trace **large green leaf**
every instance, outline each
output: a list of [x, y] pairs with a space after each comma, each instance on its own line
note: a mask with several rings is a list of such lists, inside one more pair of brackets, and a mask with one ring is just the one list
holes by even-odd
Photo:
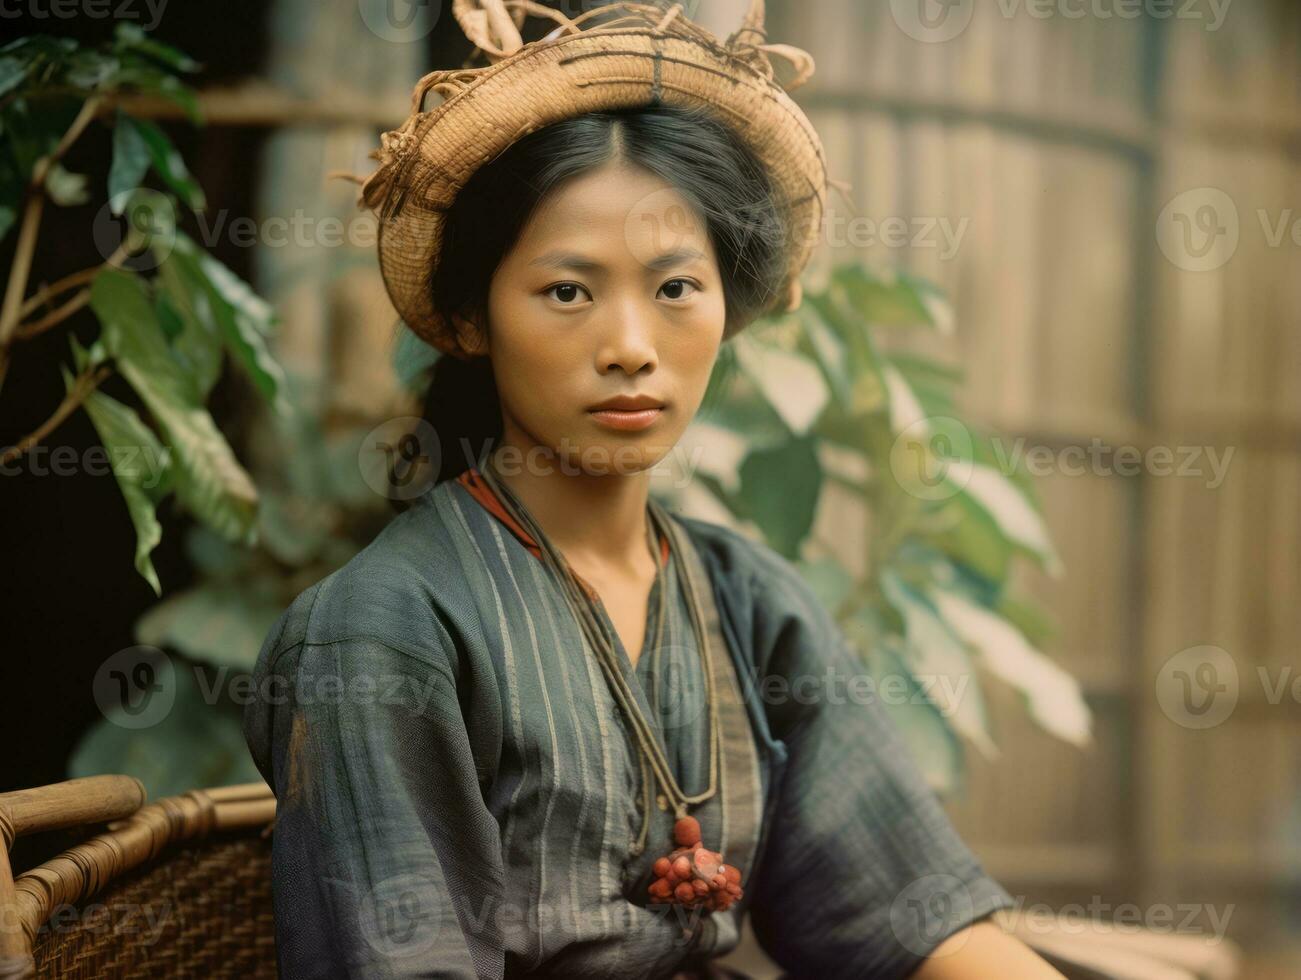
[[151, 160], [150, 150], [140, 131], [122, 111], [118, 110], [115, 120], [113, 139], [113, 154], [108, 177], [109, 203], [115, 213], [121, 213], [130, 192], [139, 186], [147, 171]]
[[807, 330], [809, 319], [816, 317], [817, 323], [824, 327], [843, 345], [850, 384], [848, 403], [843, 407], [850, 415], [861, 415], [881, 410], [886, 404], [885, 384], [881, 374], [883, 360], [872, 341], [866, 322], [860, 312], [835, 300], [830, 293], [814, 293], [807, 297], [806, 304], [810, 310], [804, 323]]
[[812, 527], [823, 482], [821, 466], [816, 449], [817, 439], [805, 437], [791, 440], [782, 446], [752, 451], [742, 464], [740, 498], [745, 512], [739, 516], [753, 521], [761, 528], [770, 545], [789, 559], [798, 558], [800, 545]]
[[767, 401], [775, 410], [792, 433], [800, 436], [806, 434], [826, 405], [830, 394], [819, 367], [804, 356], [764, 344], [743, 335], [732, 341], [739, 365]]
[[971, 498], [959, 493], [945, 504], [941, 511], [944, 530], [928, 533], [927, 538], [968, 571], [1001, 588], [1008, 578], [1014, 547], [1001, 531], [992, 517]]
[[31, 67], [30, 63], [16, 56], [9, 55], [0, 57], [0, 96], [15, 88], [25, 80]]
[[908, 385], [922, 406], [927, 416], [950, 416], [954, 414], [956, 386], [963, 376], [960, 370], [923, 357], [902, 352], [893, 352], [890, 357], [890, 362]]
[[255, 488], [206, 410], [193, 401], [193, 386], [184, 376], [167, 347], [145, 284], [134, 274], [107, 267], [96, 276], [91, 288], [91, 305], [104, 326], [104, 346], [117, 361], [117, 366], [148, 407], [174, 453], [173, 462], [177, 467], [176, 484], [179, 500], [201, 520], [231, 538], [254, 543], [257, 497]]
[[892, 572], [885, 572], [880, 581], [886, 599], [904, 618], [909, 670], [919, 680], [955, 730], [969, 740], [988, 757], [996, 757], [999, 752], [989, 736], [987, 716], [975, 668], [963, 644], [939, 615], [930, 601], [905, 583]]
[[119, 123], [133, 129], [147, 150], [153, 168], [168, 186], [193, 210], [202, 210], [205, 206], [205, 198], [202, 190], [190, 173], [181, 156], [165, 133], [155, 124], [149, 120], [139, 119], [123, 114], [119, 116]]
[[1031, 715], [1040, 726], [1055, 736], [1081, 747], [1087, 746], [1091, 740], [1091, 715], [1075, 679], [1029, 644], [1022, 634], [998, 615], [957, 592], [936, 588], [929, 594], [940, 615], [955, 633], [980, 652], [984, 665], [994, 674], [1017, 689], [1025, 696]]
[[[751, 447], [770, 448], [785, 444], [791, 437], [791, 432], [776, 410], [758, 391], [748, 377], [738, 373], [729, 375], [726, 381], [718, 382], [717, 395], [707, 396], [701, 410], [697, 415], [697, 420], [741, 434]], [[711, 388], [716, 382], [711, 379]]]
[[1035, 647], [1045, 647], [1057, 636], [1057, 626], [1050, 612], [1038, 603], [1014, 597], [1006, 593], [1001, 593], [994, 601], [994, 611], [1018, 629]]
[[174, 47], [150, 38], [140, 26], [130, 22], [121, 22], [116, 27], [114, 37], [114, 49], [123, 52], [138, 52], [177, 72], [193, 73], [201, 68], [201, 64]]
[[209, 317], [220, 331], [227, 349], [241, 365], [278, 414], [283, 415], [290, 409], [282, 393], [285, 380], [283, 369], [271, 354], [268, 340], [279, 322], [274, 308], [254, 292], [251, 287], [186, 236], [178, 233], [173, 258], [181, 270], [188, 289], [207, 298], [206, 304], [200, 304], [196, 295], [194, 312]]
[[94, 50], [83, 49], [75, 52], [68, 58], [64, 78], [66, 83], [76, 88], [91, 90], [104, 88], [121, 69], [121, 61], [110, 54]]
[[84, 105], [84, 99], [78, 96], [52, 95], [36, 99], [20, 97], [4, 107], [0, 117], [3, 127], [4, 139], [13, 173], [25, 189], [31, 178], [36, 162], [53, 151]]
[[151, 39], [135, 24], [119, 24], [114, 42], [93, 47], [79, 47], [73, 39], [35, 35], [20, 39], [0, 49], [0, 94], [42, 96], [50, 92], [71, 93], [83, 97], [128, 89], [165, 98], [182, 106], [191, 120], [197, 124], [202, 121], [194, 91], [177, 78], [177, 72], [192, 71], [199, 65], [174, 48]]
[[882, 375], [888, 395], [890, 420], [893, 430], [897, 433], [901, 433], [918, 423], [926, 422], [928, 417], [919, 400], [902, 374], [891, 363], [882, 366]]
[[1003, 536], [1023, 550], [1037, 558], [1050, 574], [1061, 575], [1061, 564], [1042, 519], [1029, 499], [1011, 482], [997, 470], [987, 465], [973, 464], [964, 475], [963, 493], [987, 514], [995, 522]]
[[[136, 534], [135, 569], [144, 577], [156, 594], [161, 595], [161, 585], [150, 555], [162, 538], [162, 528], [156, 517], [155, 509], [167, 486], [168, 461], [163, 447], [134, 410], [99, 391], [94, 391], [82, 402], [108, 454], [112, 471], [125, 500]], [[64, 368], [65, 386], [70, 389], [76, 379]]]
[[192, 385], [193, 397], [196, 402], [205, 402], [221, 373], [224, 352], [223, 333], [213, 310], [213, 303], [204, 284], [193, 274], [192, 265], [174, 251], [160, 263], [156, 280], [155, 304], [160, 323], [169, 338], [171, 352], [182, 368], [184, 375]]
[[853, 380], [845, 343], [823, 320], [814, 303], [803, 303], [797, 312], [802, 331], [802, 348], [819, 367], [836, 403], [847, 410], [853, 400]]
[[930, 284], [902, 273], [877, 275], [858, 263], [845, 263], [833, 271], [831, 293], [836, 299], [854, 310], [864, 322], [872, 326], [901, 327], [924, 325], [934, 327], [943, 333], [951, 333], [953, 321], [952, 313], [939, 290]]

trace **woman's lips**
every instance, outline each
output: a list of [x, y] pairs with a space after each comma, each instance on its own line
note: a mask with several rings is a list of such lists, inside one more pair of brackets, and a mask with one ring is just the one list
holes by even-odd
[[591, 411], [590, 415], [600, 423], [608, 427], [625, 431], [632, 431], [645, 429], [654, 423], [663, 412], [663, 407], [631, 410], [604, 409]]

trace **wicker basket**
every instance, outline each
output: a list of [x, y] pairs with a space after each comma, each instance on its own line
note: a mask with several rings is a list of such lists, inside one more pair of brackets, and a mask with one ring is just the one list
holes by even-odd
[[[271, 886], [271, 837], [276, 802], [268, 785], [256, 783], [194, 791], [146, 804], [143, 786], [131, 776], [94, 776], [0, 795], [0, 830], [5, 842], [0, 859], [0, 980], [16, 977], [98, 978], [276, 977]], [[82, 842], [14, 878], [8, 853], [16, 837], [82, 825], [93, 831]]]

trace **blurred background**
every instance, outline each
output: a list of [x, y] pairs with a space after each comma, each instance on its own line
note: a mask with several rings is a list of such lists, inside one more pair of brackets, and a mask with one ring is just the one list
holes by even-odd
[[[978, 733], [946, 714], [963, 745], [957, 759], [927, 765], [962, 833], [989, 869], [1024, 906], [1095, 908], [1212, 945], [1226, 934], [1245, 951], [1242, 977], [1301, 976], [1301, 505], [1301, 8], [1289, 0], [769, 0], [769, 39], [806, 48], [818, 61], [814, 81], [792, 93], [822, 135], [831, 176], [849, 186], [833, 195], [808, 284], [811, 311], [832, 322], [840, 293], [861, 296], [888, 432], [899, 437], [920, 419], [947, 419], [980, 444], [968, 452], [1024, 490], [1033, 520], [977, 494], [994, 526], [997, 572], [979, 576], [985, 603], [1038, 649], [1007, 667], [987, 648], [984, 666], [1007, 682], [983, 684]], [[156, 590], [143, 572], [120, 475], [77, 465], [113, 423], [73, 409], [42, 441], [71, 451], [66, 472], [32, 452], [7, 464], [0, 485], [6, 637], [2, 790], [98, 771], [133, 771], [157, 794], [253, 778], [229, 703], [217, 721], [196, 690], [180, 687], [161, 739], [109, 719], [113, 671], [153, 646], [208, 665], [221, 683], [250, 664], [267, 629], [291, 598], [365, 545], [395, 509], [359, 460], [419, 416], [427, 362], [396, 326], [374, 263], [373, 227], [355, 207], [356, 186], [329, 174], [369, 172], [368, 152], [406, 117], [412, 83], [430, 68], [459, 66], [472, 51], [444, 4], [341, 0], [60, 6], [36, 0], [4, 8], [6, 38], [43, 34], [104, 45], [124, 21], [193, 58], [199, 127], [166, 85], [145, 85], [125, 103], [133, 117], [153, 122], [185, 163], [146, 182], [184, 198], [188, 178], [207, 204], [176, 216], [177, 227], [269, 303], [275, 319], [209, 267], [200, 286], [244, 345], [209, 368], [201, 400], [256, 489], [257, 547], [192, 492], [157, 499]], [[871, 550], [896, 526], [875, 497], [845, 492], [891, 453], [835, 463], [831, 446], [807, 518], [783, 540], [833, 594], [869, 578], [884, 600], [853, 621], [868, 639], [915, 644], [914, 619]], [[124, 127], [91, 125], [64, 155], [60, 175], [89, 174], [88, 193], [50, 190], [23, 296], [107, 259], [123, 233], [103, 191]], [[61, 323], [14, 344], [0, 396], [0, 447], [16, 444], [65, 404], [70, 333], [90, 347], [111, 303], [92, 299]], [[776, 538], [781, 521], [727, 482], [724, 411], [701, 430], [718, 468], [680, 496], [684, 507]], [[806, 389], [774, 391], [750, 355], [750, 373], [795, 440], [821, 436], [800, 408]], [[702, 0], [685, 11], [724, 38], [741, 23], [744, 0]], [[167, 413], [117, 375], [98, 390], [156, 421]], [[21, 253], [21, 188], [10, 180], [4, 269]], [[789, 447], [755, 435], [754, 471]], [[225, 480], [233, 514], [253, 513], [238, 480]], [[977, 561], [949, 539], [943, 549], [963, 576]], [[818, 384], [834, 392], [837, 366], [823, 348]], [[4, 135], [17, 147], [26, 135], [10, 115]], [[0, 52], [0, 94], [15, 69]], [[552, 3], [572, 16], [599, 4]], [[899, 377], [918, 395], [901, 408]], [[906, 625], [871, 611], [889, 605]], [[933, 424], [922, 439], [954, 434]]]

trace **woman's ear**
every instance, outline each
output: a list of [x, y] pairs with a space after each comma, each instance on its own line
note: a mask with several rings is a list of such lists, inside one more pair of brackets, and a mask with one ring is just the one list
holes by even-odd
[[458, 314], [451, 314], [451, 320], [460, 348], [469, 356], [485, 356], [489, 353], [487, 331], [466, 318]]

